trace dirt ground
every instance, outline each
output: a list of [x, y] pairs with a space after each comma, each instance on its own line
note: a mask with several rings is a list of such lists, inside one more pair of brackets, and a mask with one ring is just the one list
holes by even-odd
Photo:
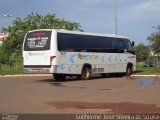
[[42, 76], [14, 77], [0, 77], [0, 113], [14, 113], [37, 114], [41, 113], [46, 114], [62, 114], [93, 113], [105, 113], [109, 114], [118, 113], [160, 113], [160, 78], [142, 77], [144, 78], [130, 77], [132, 78], [120, 77], [110, 77], [104, 78], [96, 77], [90, 80], [77, 80], [74, 78], [69, 78], [64, 81], [54, 81], [51, 75], [46, 76]]

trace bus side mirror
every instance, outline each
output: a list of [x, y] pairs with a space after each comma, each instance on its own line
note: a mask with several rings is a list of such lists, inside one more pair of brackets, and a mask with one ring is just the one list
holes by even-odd
[[135, 42], [133, 40], [131, 44], [133, 45], [131, 46], [135, 46]]

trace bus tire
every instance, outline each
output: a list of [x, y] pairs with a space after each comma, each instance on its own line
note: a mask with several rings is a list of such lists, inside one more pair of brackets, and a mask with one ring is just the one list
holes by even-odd
[[126, 71], [125, 76], [130, 76], [132, 73], [132, 67], [131, 66], [127, 66], [127, 67]]
[[86, 67], [82, 70], [82, 74], [78, 76], [78, 79], [85, 80], [89, 80], [91, 77], [91, 69], [87, 67]]
[[65, 80], [66, 76], [67, 75], [59, 74], [53, 74], [54, 79], [57, 80]]

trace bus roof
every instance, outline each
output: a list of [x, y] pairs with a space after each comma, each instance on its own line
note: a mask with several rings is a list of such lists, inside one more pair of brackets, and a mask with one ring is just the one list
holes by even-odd
[[121, 38], [130, 39], [128, 37], [119, 35], [111, 34], [107, 34], [97, 33], [85, 32], [75, 31], [71, 31], [63, 29], [59, 30], [55, 30], [59, 33], [66, 33], [75, 34], [86, 35], [97, 36], [108, 37]]
[[98, 33], [84, 32], [76, 31], [72, 31], [64, 29], [36, 29], [38, 30], [27, 31], [30, 32], [42, 30], [44, 30], [49, 31], [54, 30], [58, 33], [64, 33], [75, 34], [86, 35], [97, 36], [108, 37], [121, 38], [130, 39], [128, 37], [119, 35], [111, 34], [106, 34]]

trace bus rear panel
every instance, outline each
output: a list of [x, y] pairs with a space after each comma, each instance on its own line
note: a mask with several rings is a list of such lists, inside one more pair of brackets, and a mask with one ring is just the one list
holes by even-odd
[[[54, 65], [56, 65], [56, 50], [55, 52], [56, 46], [56, 41], [54, 37], [55, 32], [52, 30], [35, 30], [37, 31], [32, 31], [27, 33], [23, 44], [23, 50], [24, 68], [24, 72], [27, 73], [53, 73], [54, 69]], [[54, 49], [50, 46], [53, 45], [55, 46], [55, 48]]]

